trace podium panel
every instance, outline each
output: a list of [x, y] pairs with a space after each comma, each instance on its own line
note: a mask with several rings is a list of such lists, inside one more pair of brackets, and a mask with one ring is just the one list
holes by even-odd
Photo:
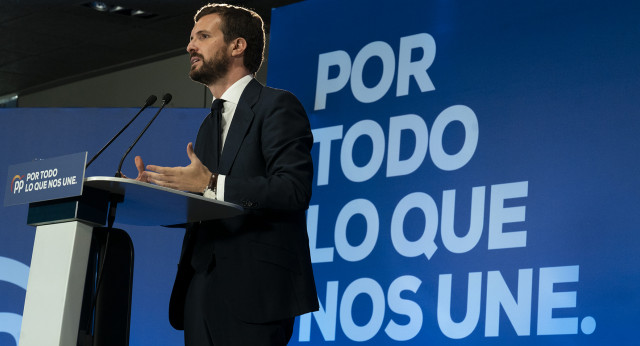
[[19, 346], [76, 345], [86, 272], [93, 227], [81, 222], [74, 221], [70, 222], [38, 226], [36, 230], [33, 253], [26, 294], [24, 311]]
[[165, 226], [183, 224], [208, 220], [232, 217], [241, 214], [244, 208], [228, 202], [209, 199], [196, 194], [185, 192], [125, 178], [96, 176], [85, 179], [85, 187], [89, 187], [110, 192], [112, 194], [123, 196], [123, 200], [118, 204], [117, 221], [125, 224], [151, 226], [158, 225]]

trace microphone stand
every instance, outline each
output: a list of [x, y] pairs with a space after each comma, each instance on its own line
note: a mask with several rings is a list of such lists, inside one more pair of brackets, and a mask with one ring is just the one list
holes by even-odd
[[93, 156], [85, 166], [86, 170], [92, 162], [117, 138], [120, 136], [120, 135], [141, 113], [143, 111], [149, 106], [156, 102], [157, 98], [155, 95], [150, 95], [147, 99], [144, 105], [132, 119], [102, 148], [98, 153]]
[[162, 110], [165, 106], [167, 104], [171, 101], [172, 95], [168, 93], [163, 96], [162, 101], [163, 103], [154, 116], [147, 124], [146, 126], [136, 139], [132, 145], [131, 145], [123, 156], [120, 162], [116, 174], [115, 172], [115, 177], [122, 177], [121, 169], [124, 161], [126, 157], [137, 143], [142, 136], [146, 131]]

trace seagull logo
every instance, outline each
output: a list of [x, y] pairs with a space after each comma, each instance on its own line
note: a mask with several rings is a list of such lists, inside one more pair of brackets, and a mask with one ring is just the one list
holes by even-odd
[[[8, 283], [16, 285], [26, 291], [29, 272], [29, 267], [26, 265], [20, 262], [10, 258], [0, 256], [0, 281], [8, 282]], [[17, 346], [19, 338], [22, 319], [21, 315], [15, 313], [5, 312], [0, 312], [0, 333], [9, 333], [15, 340]]]

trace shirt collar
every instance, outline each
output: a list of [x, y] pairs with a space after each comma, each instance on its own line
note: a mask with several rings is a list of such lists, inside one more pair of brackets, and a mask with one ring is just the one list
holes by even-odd
[[221, 97], [225, 102], [230, 102], [234, 104], [238, 104], [240, 98], [245, 88], [250, 82], [254, 77], [250, 74], [243, 77], [230, 86], [223, 94]]

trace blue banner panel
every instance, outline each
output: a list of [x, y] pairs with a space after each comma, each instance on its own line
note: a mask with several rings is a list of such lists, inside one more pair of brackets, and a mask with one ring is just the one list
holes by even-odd
[[5, 190], [5, 206], [35, 202], [82, 195], [84, 175], [87, 153], [83, 152], [51, 158], [44, 160], [37, 160], [9, 166], [7, 177], [7, 186]]
[[315, 186], [307, 220], [321, 311], [300, 317], [291, 344], [464, 345], [577, 345], [636, 345], [637, 308], [640, 304], [640, 230], [640, 162], [637, 158], [640, 147], [640, 34], [638, 2], [578, 1], [366, 1], [310, 0], [272, 11], [268, 84], [294, 92], [308, 111], [314, 134]]

